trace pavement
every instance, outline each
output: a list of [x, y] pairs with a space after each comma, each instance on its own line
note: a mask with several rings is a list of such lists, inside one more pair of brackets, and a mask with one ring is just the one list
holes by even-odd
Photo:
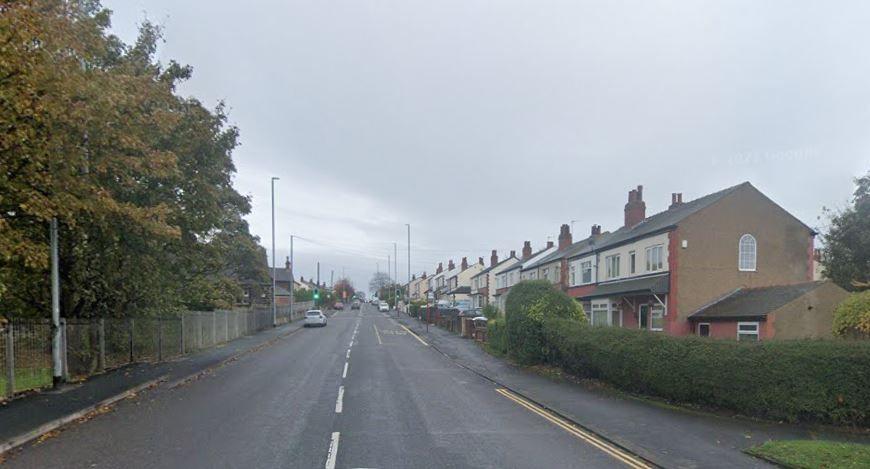
[[547, 377], [488, 354], [475, 341], [462, 338], [439, 327], [431, 326], [427, 330], [424, 324], [403, 314], [398, 321], [419, 335], [452, 361], [477, 373], [542, 405], [610, 441], [662, 467], [697, 468], [770, 467], [767, 463], [747, 455], [742, 450], [772, 439], [830, 439], [868, 443], [867, 435], [724, 416], [689, 410], [620, 395], [605, 389], [598, 389], [564, 379]]
[[[378, 468], [409, 467], [434, 468], [492, 467], [505, 468], [570, 467], [650, 467], [638, 457], [581, 429], [453, 361], [389, 316], [366, 304], [362, 310], [343, 310], [330, 317], [328, 327], [298, 330], [290, 334], [276, 329], [270, 338], [255, 336], [262, 346], [229, 362], [213, 357], [211, 363], [220, 364], [193, 381], [179, 382], [185, 371], [149, 370], [147, 376], [172, 375], [160, 384], [121, 401], [110, 409], [7, 454], [5, 465], [12, 468], [48, 467], [201, 468], [224, 467]], [[23, 415], [22, 410], [16, 416], [0, 413], [0, 427]]]

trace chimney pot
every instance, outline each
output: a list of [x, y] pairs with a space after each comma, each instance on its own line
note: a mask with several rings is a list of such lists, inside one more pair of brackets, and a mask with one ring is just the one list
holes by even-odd
[[289, 255], [288, 257], [287, 255], [285, 263], [285, 267], [288, 271], [290, 268], [291, 264], [289, 259]]
[[669, 205], [669, 209], [672, 209], [681, 205], [682, 203], [682, 193], [672, 193], [672, 202], [670, 206]]
[[636, 225], [645, 219], [645, 203], [643, 200], [642, 195], [643, 185], [638, 185], [636, 189], [631, 190], [629, 193], [628, 201], [625, 206], [624, 211], [624, 226], [628, 228]]
[[479, 257], [478, 263], [481, 265], [485, 265], [484, 262], [484, 261], [483, 257]]
[[511, 250], [510, 252], [510, 256], [508, 257], [515, 258], [516, 256], [516, 252], [515, 250]]
[[448, 271], [451, 270], [453, 270], [455, 267], [455, 265], [451, 258], [448, 262]]
[[490, 262], [492, 263], [489, 265], [493, 266], [497, 264], [498, 262], [498, 257], [497, 250], [493, 249], [491, 255]]
[[559, 237], [558, 239], [559, 243], [559, 250], [561, 251], [568, 248], [573, 243], [572, 234], [570, 228], [568, 224], [561, 225]]
[[463, 257], [461, 263], [461, 270], [465, 271], [468, 267], [468, 264], [467, 257]]
[[546, 246], [547, 250], [548, 249], [554, 246], [554, 242], [552, 240], [548, 240]]
[[527, 259], [531, 257], [532, 251], [530, 241], [525, 241], [524, 244], [522, 252], [522, 258], [523, 260]]
[[436, 274], [439, 274], [443, 272], [443, 263], [441, 262], [439, 262], [436, 270]]
[[601, 233], [601, 226], [596, 224], [593, 224], [591, 228], [591, 235], [594, 236], [599, 236]]

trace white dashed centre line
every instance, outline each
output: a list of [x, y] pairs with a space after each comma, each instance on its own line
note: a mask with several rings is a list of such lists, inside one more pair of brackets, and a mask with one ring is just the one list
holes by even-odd
[[349, 363], [350, 362], [346, 362], [344, 366], [344, 367], [342, 375], [342, 379], [346, 379]]
[[352, 350], [348, 349], [346, 354], [346, 358], [349, 359], [351, 351]]
[[337, 400], [335, 406], [335, 412], [338, 413], [342, 413], [343, 405], [344, 386], [340, 386], [339, 388]]
[[331, 436], [331, 442], [330, 442], [328, 454], [325, 466], [325, 469], [334, 469], [336, 464], [337, 453], [338, 449], [340, 436], [340, 432], [333, 432]]

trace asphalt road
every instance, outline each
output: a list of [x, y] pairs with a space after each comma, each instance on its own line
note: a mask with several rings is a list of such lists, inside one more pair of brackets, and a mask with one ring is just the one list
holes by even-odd
[[243, 357], [181, 387], [164, 386], [143, 393], [86, 422], [71, 425], [58, 434], [12, 455], [6, 462], [7, 467], [145, 468], [286, 467], [313, 468], [429, 468], [496, 467], [501, 468], [626, 467], [624, 460], [548, 416], [499, 391], [495, 385], [450, 361], [384, 314], [367, 304], [362, 311], [339, 311], [325, 328], [303, 329], [266, 348]]

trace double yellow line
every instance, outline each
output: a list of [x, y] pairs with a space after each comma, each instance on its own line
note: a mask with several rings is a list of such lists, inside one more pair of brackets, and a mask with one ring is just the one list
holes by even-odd
[[654, 467], [634, 455], [622, 449], [611, 444], [597, 436], [580, 428], [568, 421], [532, 402], [506, 389], [500, 388], [495, 391], [523, 407], [540, 416], [574, 436], [580, 439], [624, 463], [631, 468], [642, 469], [650, 469]]

